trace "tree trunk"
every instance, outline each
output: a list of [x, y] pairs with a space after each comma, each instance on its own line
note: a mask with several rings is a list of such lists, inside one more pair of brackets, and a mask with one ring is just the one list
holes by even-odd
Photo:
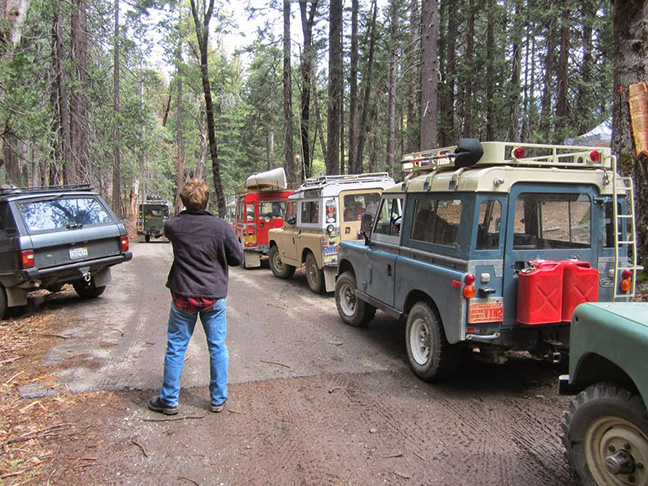
[[[463, 137], [474, 137], [473, 130], [473, 109], [474, 85], [474, 74], [470, 73], [468, 77], [463, 84], [462, 90], [463, 96], [463, 129], [462, 133]], [[476, 62], [474, 50], [475, 32], [475, 0], [469, 0], [468, 25], [466, 35], [466, 50], [465, 54], [470, 57], [470, 64], [474, 66]]]
[[561, 25], [561, 37], [560, 52], [559, 56], [557, 81], [558, 87], [557, 93], [556, 110], [557, 123], [559, 127], [564, 127], [568, 113], [567, 97], [568, 95], [568, 88], [570, 37], [570, 4], [563, 4], [562, 8]]
[[495, 140], [496, 126], [495, 101], [495, 92], [496, 80], [495, 73], [496, 69], [494, 63], [495, 43], [494, 28], [496, 20], [496, 12], [498, 8], [495, 0], [488, 0], [487, 9], [487, 23], [486, 46], [486, 77], [489, 81], [486, 86], [486, 140], [490, 141]]
[[626, 94], [629, 84], [648, 80], [648, 18], [648, 4], [642, 0], [613, 0], [613, 26], [615, 42], [614, 51], [614, 91], [612, 151], [617, 156], [620, 168], [627, 175], [632, 175], [634, 180], [634, 190], [636, 201], [636, 220], [638, 231], [638, 253], [640, 261], [645, 263], [648, 256], [648, 184], [646, 160], [635, 160], [633, 140]]
[[520, 4], [520, 0], [516, 0], [515, 5], [515, 10], [511, 27], [512, 49], [512, 65], [510, 86], [509, 107], [510, 115], [507, 140], [511, 142], [520, 142], [520, 95], [521, 89], [520, 85], [521, 75], [522, 47], [523, 20], [522, 9]]
[[450, 0], [441, 4], [448, 22], [446, 38], [446, 43], [444, 55], [446, 60], [445, 65], [445, 75], [443, 79], [444, 94], [441, 98], [441, 113], [442, 117], [440, 131], [440, 146], [448, 146], [456, 143], [455, 130], [455, 98], [456, 76], [456, 41], [458, 33], [457, 16], [458, 5], [456, 5], [456, 0]]
[[[421, 63], [421, 41], [423, 28], [423, 24], [420, 13], [420, 0], [411, 0], [410, 9], [409, 25], [410, 29], [409, 48], [410, 52], [405, 56], [408, 64], [407, 69], [410, 73], [407, 85], [407, 92], [406, 133], [405, 146], [403, 151], [409, 153], [419, 150], [421, 144], [420, 141], [420, 126], [421, 103], [420, 88], [422, 76]], [[438, 1], [434, 0], [437, 5], [437, 13], [438, 11]]]
[[342, 5], [342, 0], [330, 0], [329, 50], [329, 72], [328, 95], [327, 146], [327, 156], [325, 162], [327, 174], [339, 174], [340, 146], [340, 119], [342, 100], [343, 74], [342, 69], [342, 22], [343, 18]]
[[120, 129], [120, 65], [119, 42], [119, 14], [120, 0], [115, 0], [115, 15], [114, 38], [114, 52], [113, 60], [114, 64], [113, 69], [114, 76], [113, 81], [114, 85], [113, 100], [114, 123], [113, 128], [113, 175], [112, 182], [113, 186], [112, 195], [112, 209], [118, 217], [122, 217], [121, 196], [121, 190]]
[[75, 71], [75, 88], [72, 93], [70, 107], [71, 159], [72, 170], [70, 173], [71, 177], [65, 182], [74, 183], [88, 181], [90, 172], [89, 153], [89, 111], [87, 54], [88, 48], [87, 13], [87, 0], [75, 0], [76, 6], [73, 10], [71, 22], [72, 50], [72, 60]]
[[[214, 110], [209, 77], [208, 64], [208, 42], [209, 24], [212, 15], [214, 4], [214, 0], [209, 0], [209, 5], [201, 20], [198, 15], [198, 11], [196, 5], [196, 0], [191, 0], [191, 5], [198, 45], [200, 50], [200, 68], [203, 91], [205, 99], [205, 108], [207, 120], [207, 126], [212, 166], [213, 179], [217, 202], [218, 210], [218, 215], [221, 217], [225, 216], [226, 210], [226, 205], [221, 177], [215, 130]], [[206, 5], [202, 4], [203, 10]]]
[[176, 108], [176, 143], [177, 147], [176, 174], [176, 187], [175, 210], [176, 213], [180, 211], [182, 207], [182, 202], [179, 195], [181, 189], [184, 184], [185, 180], [184, 174], [185, 158], [183, 143], [183, 98], [183, 88], [182, 71], [180, 67], [183, 61], [182, 54], [182, 43], [179, 39], [176, 51], [177, 68], [176, 73], [177, 99]]
[[421, 92], [421, 123], [420, 150], [424, 150], [436, 148], [438, 144], [437, 133], [438, 129], [437, 125], [438, 97], [438, 57], [437, 48], [438, 26], [438, 0], [422, 0], [422, 43]]
[[309, 4], [310, 8], [307, 13], [307, 0], [299, 0], [300, 8], [303, 39], [304, 43], [301, 58], [301, 87], [302, 85], [301, 97], [300, 132], [302, 153], [301, 176], [302, 180], [311, 176], [311, 146], [309, 138], [310, 122], [310, 111], [312, 84], [313, 84], [312, 77], [313, 64], [316, 53], [313, 48], [312, 43], [312, 33], [318, 0], [310, 0]]
[[292, 87], [291, 70], [291, 40], [290, 21], [291, 13], [290, 0], [283, 0], [283, 7], [284, 26], [283, 33], [283, 103], [284, 125], [284, 165], [288, 183], [293, 182], [298, 179], [296, 171], [294, 154], [293, 137]]
[[352, 0], [351, 29], [350, 71], [349, 80], [349, 125], [348, 156], [348, 173], [355, 174], [361, 173], [362, 169], [361, 164], [358, 163], [357, 150], [358, 126], [357, 127], [358, 108], [357, 104], [358, 100], [358, 26], [359, 0]]
[[363, 76], [363, 97], [362, 106], [360, 112], [361, 113], [360, 128], [358, 140], [358, 149], [357, 153], [358, 165], [362, 173], [362, 166], [365, 142], [368, 130], [370, 104], [370, 94], [372, 83], [372, 74], [374, 62], [374, 55], [376, 40], [377, 1], [378, 0], [372, 0], [372, 10], [369, 39], [369, 52], [366, 66], [366, 70]]
[[592, 7], [591, 0], [584, 0], [581, 5], [582, 20], [583, 28], [583, 35], [581, 48], [583, 53], [582, 64], [580, 71], [581, 82], [578, 89], [577, 104], [575, 108], [577, 115], [575, 120], [580, 134], [588, 131], [591, 127], [589, 121], [590, 108], [589, 103], [592, 96], [591, 81], [592, 83], [592, 65], [593, 61], [592, 50], [593, 22], [595, 15]]
[[396, 139], [396, 101], [398, 57], [397, 51], [398, 45], [398, 37], [399, 23], [398, 0], [391, 0], [389, 10], [389, 61], [388, 84], [387, 134], [387, 141], [385, 165], [388, 170], [393, 169], [397, 140]]
[[[54, 117], [53, 129], [55, 133], [54, 144], [54, 160], [50, 163], [55, 166], [63, 167], [66, 171], [72, 171], [70, 144], [69, 93], [67, 87], [67, 82], [64, 69], [65, 61], [63, 36], [61, 29], [61, 14], [57, 11], [54, 18], [52, 33], [53, 37], [52, 59], [54, 74], [54, 79], [52, 91], [52, 101]], [[50, 181], [51, 184], [56, 185], [62, 182], [59, 176]], [[65, 178], [67, 180], [72, 179], [72, 174], [69, 172]]]

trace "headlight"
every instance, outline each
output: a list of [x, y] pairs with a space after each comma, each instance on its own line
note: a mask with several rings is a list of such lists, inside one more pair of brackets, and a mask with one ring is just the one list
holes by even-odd
[[329, 224], [326, 229], [326, 232], [330, 235], [334, 234], [335, 230], [335, 226], [331, 224]]

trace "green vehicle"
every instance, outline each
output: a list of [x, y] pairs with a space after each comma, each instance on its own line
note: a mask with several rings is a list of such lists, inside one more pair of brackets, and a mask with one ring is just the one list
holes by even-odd
[[138, 215], [137, 230], [138, 236], [141, 242], [142, 237], [146, 242], [150, 242], [151, 238], [159, 238], [163, 236], [165, 223], [169, 217], [170, 213], [170, 204], [166, 201], [147, 201], [147, 202], [139, 204]]
[[560, 377], [559, 393], [564, 394], [578, 394], [571, 402], [563, 420], [563, 441], [571, 465], [582, 486], [648, 485], [648, 414], [645, 407], [648, 402], [648, 375], [646, 371], [646, 357], [648, 353], [648, 302], [630, 303], [584, 303], [575, 308], [571, 324], [569, 374]]

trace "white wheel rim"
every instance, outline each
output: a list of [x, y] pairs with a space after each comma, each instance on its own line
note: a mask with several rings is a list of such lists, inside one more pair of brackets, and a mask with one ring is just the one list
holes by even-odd
[[424, 318], [416, 318], [412, 324], [409, 339], [412, 356], [415, 362], [420, 365], [425, 365], [429, 360], [431, 348], [430, 343], [430, 329], [428, 324]]
[[356, 301], [355, 292], [352, 286], [347, 284], [343, 284], [340, 290], [340, 306], [342, 310], [346, 316], [351, 316], [355, 313]]

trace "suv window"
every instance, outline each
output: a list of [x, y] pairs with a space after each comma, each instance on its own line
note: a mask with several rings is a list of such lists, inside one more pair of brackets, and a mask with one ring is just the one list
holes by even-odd
[[456, 243], [459, 224], [461, 219], [462, 201], [458, 199], [452, 200], [442, 200], [418, 199], [415, 202], [414, 213], [414, 223], [412, 227], [411, 239], [429, 243], [433, 243], [446, 246], [452, 246]]
[[487, 250], [498, 249], [501, 223], [502, 206], [500, 201], [496, 200], [484, 200], [480, 207], [476, 247], [477, 250]]
[[568, 248], [586, 248], [590, 246], [591, 230], [591, 200], [587, 194], [522, 193], [517, 198], [515, 210], [514, 249], [545, 249]]
[[319, 222], [319, 217], [320, 201], [305, 201], [301, 203], [301, 223], [313, 223], [315, 224]]
[[399, 236], [400, 232], [402, 211], [401, 208], [402, 204], [401, 199], [392, 197], [384, 199], [377, 215], [376, 226], [375, 224], [374, 234], [380, 234], [390, 236]]
[[259, 213], [261, 217], [280, 218], [284, 217], [285, 209], [285, 201], [261, 201], [259, 207]]
[[41, 231], [67, 228], [80, 225], [91, 225], [113, 222], [111, 217], [96, 199], [79, 197], [80, 198], [63, 198], [33, 202], [20, 203], [19, 207], [26, 225], [30, 231]]
[[361, 220], [362, 216], [365, 212], [372, 215], [372, 217], [376, 215], [376, 211], [380, 198], [380, 194], [376, 193], [371, 193], [367, 194], [356, 194], [343, 196], [343, 218], [344, 222], [357, 221]]

